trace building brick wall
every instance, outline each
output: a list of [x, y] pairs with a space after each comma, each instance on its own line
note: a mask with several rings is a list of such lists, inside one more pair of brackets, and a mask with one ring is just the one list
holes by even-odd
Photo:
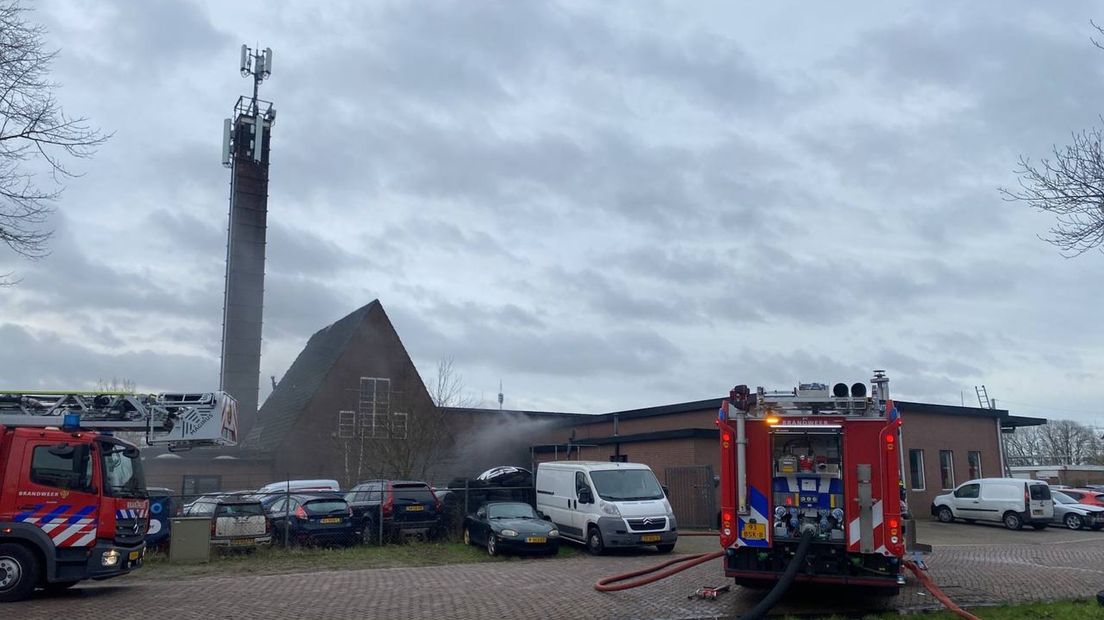
[[[929, 507], [935, 496], [946, 492], [941, 485], [940, 450], [951, 450], [954, 473], [954, 485], [960, 484], [971, 478], [967, 454], [972, 451], [981, 452], [982, 477], [1002, 477], [998, 437], [998, 422], [995, 418], [972, 417], [937, 414], [913, 414], [904, 410], [902, 439], [904, 460], [904, 473], [909, 505], [915, 515], [923, 517], [929, 514]], [[914, 490], [910, 470], [909, 450], [918, 449], [923, 451], [925, 490]]]

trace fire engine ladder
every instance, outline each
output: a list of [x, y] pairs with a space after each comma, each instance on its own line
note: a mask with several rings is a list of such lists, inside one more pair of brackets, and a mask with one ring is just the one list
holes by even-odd
[[223, 392], [139, 394], [117, 392], [35, 391], [0, 391], [0, 424], [15, 427], [39, 427], [78, 428], [84, 430], [104, 432], [143, 432], [147, 445], [166, 445], [171, 450], [183, 450], [200, 446], [231, 446], [237, 443], [237, 403], [231, 396]]

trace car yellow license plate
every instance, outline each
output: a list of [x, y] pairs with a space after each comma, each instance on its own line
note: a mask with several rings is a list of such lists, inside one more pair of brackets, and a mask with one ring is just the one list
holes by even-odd
[[646, 543], [651, 542], [657, 542], [661, 540], [661, 536], [656, 534], [652, 534], [648, 535], [644, 535], [641, 537], [641, 541]]
[[425, 506], [421, 505], [409, 505], [411, 506], [406, 506], [406, 511], [411, 512], [419, 511], [423, 511]]
[[342, 519], [334, 517], [336, 518], [324, 518], [319, 521], [323, 524], [334, 524], [341, 523]]
[[760, 523], [746, 523], [741, 532], [741, 538], [745, 540], [765, 540], [766, 536], [766, 524]]
[[547, 541], [546, 537], [527, 537], [526, 541], [527, 543], [540, 544], [546, 543]]
[[255, 541], [251, 538], [246, 539], [236, 539], [232, 541], [232, 545], [242, 546], [253, 545]]
[[129, 561], [134, 561], [140, 558], [141, 552], [139, 551], [133, 551], [129, 553], [128, 558]]

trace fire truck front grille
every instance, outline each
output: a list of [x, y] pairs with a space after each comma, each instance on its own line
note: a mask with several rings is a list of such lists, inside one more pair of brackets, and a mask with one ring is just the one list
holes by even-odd
[[666, 529], [667, 521], [666, 517], [650, 517], [652, 518], [632, 519], [626, 519], [630, 529], [636, 531], [656, 531]]
[[144, 538], [148, 525], [147, 519], [143, 518], [116, 518], [116, 533], [115, 540], [118, 544], [131, 545], [138, 543]]

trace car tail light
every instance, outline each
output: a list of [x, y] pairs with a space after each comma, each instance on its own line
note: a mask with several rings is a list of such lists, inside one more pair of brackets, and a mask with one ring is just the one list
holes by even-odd
[[1029, 488], [1027, 483], [1025, 483], [1024, 492], [1024, 498], [1025, 506], [1030, 506], [1030, 503]]
[[381, 510], [384, 516], [388, 516], [392, 514], [394, 505], [394, 488], [389, 486], [386, 496], [382, 504]]
[[442, 512], [442, 504], [438, 497], [437, 497], [435, 492], [431, 488], [431, 495], [434, 500], [435, 510], [438, 514]]
[[298, 506], [295, 511], [294, 515], [298, 518], [304, 520], [308, 519], [308, 516], [303, 506]]
[[265, 533], [267, 534], [271, 534], [272, 532], [272, 524], [271, 520], [266, 517], [265, 518]]
[[210, 533], [212, 537], [216, 535], [216, 525], [217, 519], [213, 518], [212, 518], [210, 525]]

